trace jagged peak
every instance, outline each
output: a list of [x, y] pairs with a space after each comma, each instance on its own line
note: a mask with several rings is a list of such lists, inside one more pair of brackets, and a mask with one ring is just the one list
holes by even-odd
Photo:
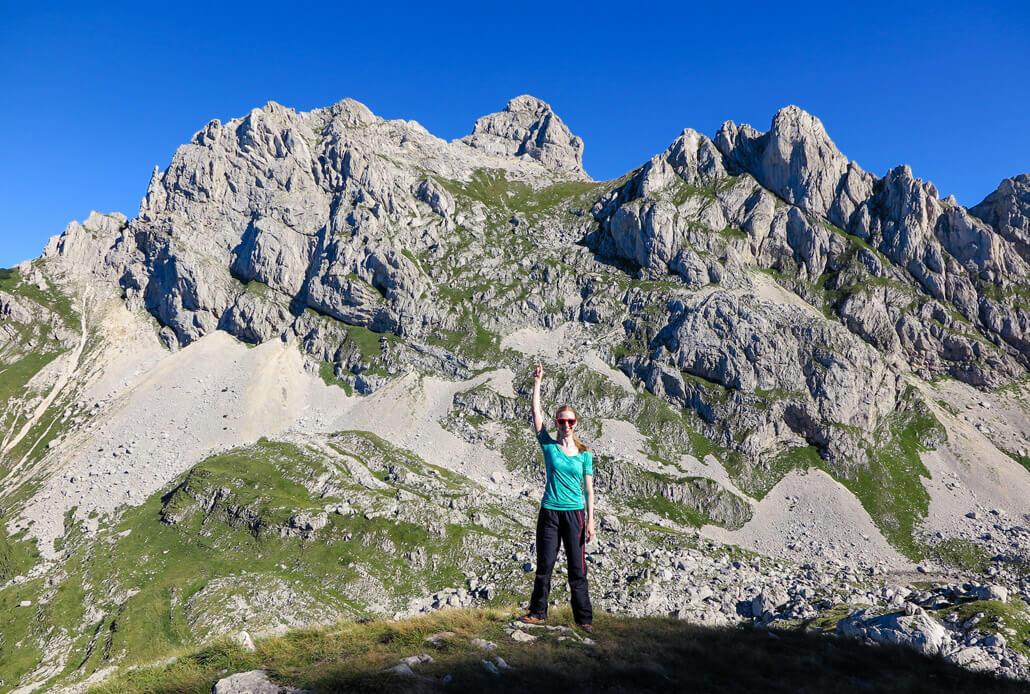
[[486, 115], [476, 121], [472, 133], [458, 141], [492, 155], [533, 159], [550, 168], [584, 174], [582, 166], [583, 140], [573, 134], [547, 103], [530, 95], [521, 95], [510, 100], [503, 111]]
[[720, 154], [710, 138], [690, 128], [686, 128], [680, 134], [659, 157], [664, 159], [682, 179], [692, 184], [709, 183], [726, 175]]
[[[871, 177], [850, 161], [831, 140], [820, 120], [796, 105], [787, 105], [774, 114], [769, 130], [763, 134], [748, 124], [737, 126], [731, 120], [724, 123], [714, 142], [725, 158], [728, 170], [750, 173], [763, 185], [787, 201], [807, 211], [828, 218], [837, 225], [844, 224], [859, 200], [867, 196], [871, 185]], [[845, 177], [853, 179], [848, 186], [849, 192], [845, 200], [839, 197], [839, 183]]]
[[1003, 179], [996, 189], [985, 197], [981, 202], [969, 209], [970, 213], [987, 223], [1004, 238], [1011, 242], [1023, 260], [1030, 262], [1030, 172]]

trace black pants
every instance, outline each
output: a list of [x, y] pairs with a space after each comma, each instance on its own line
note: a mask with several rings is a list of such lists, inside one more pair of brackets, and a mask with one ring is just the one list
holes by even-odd
[[539, 513], [536, 534], [537, 556], [536, 574], [529, 612], [538, 616], [546, 616], [553, 568], [558, 553], [559, 543], [564, 544], [568, 565], [568, 575], [574, 619], [577, 624], [592, 624], [592, 609], [588, 593], [588, 584], [586, 576], [584, 510], [559, 511], [541, 508]]

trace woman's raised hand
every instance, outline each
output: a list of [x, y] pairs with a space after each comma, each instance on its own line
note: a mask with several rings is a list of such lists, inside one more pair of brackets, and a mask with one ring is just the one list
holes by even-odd
[[543, 374], [543, 369], [542, 362], [538, 361], [538, 362], [535, 368], [534, 375], [534, 382], [538, 383], [542, 380]]

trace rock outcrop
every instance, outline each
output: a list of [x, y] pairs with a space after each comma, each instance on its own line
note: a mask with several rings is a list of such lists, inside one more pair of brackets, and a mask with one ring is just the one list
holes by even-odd
[[1023, 174], [1003, 180], [998, 188], [981, 202], [969, 210], [972, 214], [986, 222], [1001, 236], [1013, 244], [1014, 248], [1026, 262], [1030, 263], [1030, 174]]

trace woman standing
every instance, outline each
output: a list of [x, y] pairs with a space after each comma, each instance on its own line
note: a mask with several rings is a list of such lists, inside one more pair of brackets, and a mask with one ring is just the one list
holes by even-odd
[[564, 545], [568, 564], [568, 574], [573, 614], [576, 624], [588, 633], [593, 633], [591, 604], [589, 599], [585, 560], [585, 545], [594, 538], [593, 507], [593, 457], [589, 448], [577, 439], [574, 433], [578, 420], [576, 411], [567, 404], [556, 412], [557, 440], [552, 439], [545, 429], [540, 402], [540, 389], [543, 372], [542, 363], [538, 363], [535, 370], [532, 403], [534, 429], [543, 452], [546, 470], [546, 485], [538, 517], [536, 536], [537, 558], [535, 582], [528, 613], [519, 620], [533, 625], [546, 619], [552, 572], [560, 543]]

